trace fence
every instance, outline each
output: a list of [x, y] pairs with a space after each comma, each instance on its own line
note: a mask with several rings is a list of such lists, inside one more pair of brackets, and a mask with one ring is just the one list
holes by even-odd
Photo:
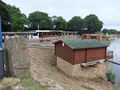
[[113, 51], [108, 50], [106, 54], [107, 59], [113, 58]]

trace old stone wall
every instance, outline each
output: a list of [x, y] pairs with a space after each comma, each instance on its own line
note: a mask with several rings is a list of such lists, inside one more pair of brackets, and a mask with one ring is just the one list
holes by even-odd
[[[54, 48], [52, 46], [48, 48], [49, 47], [40, 46], [42, 47], [38, 46], [36, 47], [27, 45], [29, 44], [27, 39], [19, 37], [15, 37], [15, 38], [8, 39], [5, 43], [5, 45], [4, 45], [7, 51], [7, 57], [8, 57], [6, 62], [8, 62], [6, 66], [9, 68], [10, 74], [12, 74], [14, 76], [20, 77], [28, 75], [30, 75], [30, 72], [34, 73], [34, 71], [38, 70], [38, 72], [40, 72], [39, 69], [42, 70], [39, 68], [43, 68], [44, 69], [46, 67], [56, 65], [56, 58], [54, 54]], [[42, 67], [40, 66], [44, 66], [44, 68]], [[35, 68], [34, 66], [35, 64]]]
[[56, 65], [56, 56], [54, 54], [54, 49], [52, 48], [29, 48], [29, 55], [30, 55], [29, 59], [31, 64], [30, 68], [32, 75], [35, 74], [37, 74], [37, 72], [41, 72], [40, 73], [44, 71], [46, 70], [44, 69], [49, 69], [49, 67], [51, 67], [55, 65]]
[[19, 37], [14, 37], [16, 38], [11, 38], [5, 41], [4, 48], [6, 48], [7, 52], [6, 58], [7, 56], [6, 62], [5, 60], [7, 70], [10, 70], [6, 72], [10, 72], [11, 75], [18, 77], [22, 77], [28, 75], [30, 75], [30, 65], [29, 56], [27, 44], [27, 40], [23, 38]]
[[104, 66], [106, 66], [104, 62], [102, 62], [98, 64], [94, 67], [91, 67], [81, 68], [80, 64], [77, 64], [73, 65], [58, 57], [57, 58], [57, 67], [64, 72], [73, 77], [81, 77], [87, 79], [100, 78], [98, 77], [104, 78], [106, 73], [106, 67]]

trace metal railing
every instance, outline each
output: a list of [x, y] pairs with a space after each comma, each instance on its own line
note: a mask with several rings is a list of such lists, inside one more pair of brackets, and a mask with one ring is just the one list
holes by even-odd
[[113, 51], [108, 50], [106, 54], [107, 59], [113, 58]]

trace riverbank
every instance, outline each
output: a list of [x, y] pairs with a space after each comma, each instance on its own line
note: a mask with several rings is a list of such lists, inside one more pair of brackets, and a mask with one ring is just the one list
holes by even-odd
[[[116, 38], [116, 39], [111, 41], [111, 44], [109, 48], [108, 46], [108, 50], [112, 50], [113, 52], [113, 61], [119, 63], [120, 63], [120, 46], [119, 48], [120, 44], [120, 38]], [[115, 75], [116, 79], [115, 77], [115, 85], [119, 87], [120, 87], [120, 76], [119, 78], [120, 72], [120, 65], [112, 64], [111, 67], [112, 67], [112, 71]]]

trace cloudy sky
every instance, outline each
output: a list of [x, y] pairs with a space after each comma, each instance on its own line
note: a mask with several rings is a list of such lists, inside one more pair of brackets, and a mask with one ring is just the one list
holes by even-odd
[[46, 12], [50, 15], [49, 16], [57, 15], [55, 16], [63, 16], [67, 21], [71, 19], [74, 16], [81, 16], [83, 18], [88, 15], [91, 14], [96, 14], [99, 18], [104, 24], [104, 28], [108, 28], [109, 30], [109, 28], [116, 29], [120, 31], [120, 11], [119, 13], [120, 7], [120, 0], [2, 0], [8, 4], [15, 5], [15, 6], [20, 8], [21, 12], [26, 14], [28, 16], [30, 12], [39, 11]]

